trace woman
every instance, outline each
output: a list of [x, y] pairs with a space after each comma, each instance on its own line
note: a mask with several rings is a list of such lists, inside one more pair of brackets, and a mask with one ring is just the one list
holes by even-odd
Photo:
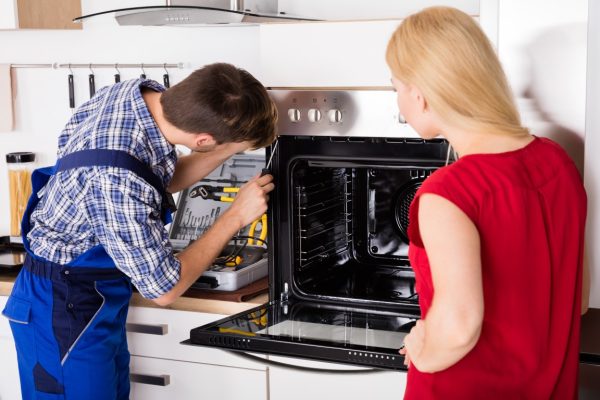
[[565, 152], [551, 140], [533, 136], [522, 125], [505, 76], [492, 46], [476, 22], [467, 14], [452, 8], [434, 7], [410, 16], [395, 31], [388, 45], [386, 59], [392, 73], [392, 83], [397, 92], [398, 106], [408, 123], [426, 140], [442, 135], [459, 155], [458, 161], [437, 171], [426, 180], [415, 196], [410, 213], [410, 260], [415, 272], [422, 317], [406, 338], [401, 352], [409, 368], [405, 399], [571, 399], [577, 397], [577, 383], [580, 316], [582, 305], [582, 271], [586, 196], [579, 173]]

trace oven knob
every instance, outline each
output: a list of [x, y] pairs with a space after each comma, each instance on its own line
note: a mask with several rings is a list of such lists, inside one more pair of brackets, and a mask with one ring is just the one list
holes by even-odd
[[291, 122], [299, 122], [301, 118], [301, 115], [300, 110], [296, 109], [289, 109], [288, 111], [288, 115], [290, 119]]
[[331, 123], [341, 123], [342, 121], [342, 112], [338, 109], [332, 109], [328, 111], [328, 118]]
[[321, 112], [317, 109], [309, 109], [307, 114], [308, 118], [311, 122], [316, 122], [320, 121], [322, 116]]

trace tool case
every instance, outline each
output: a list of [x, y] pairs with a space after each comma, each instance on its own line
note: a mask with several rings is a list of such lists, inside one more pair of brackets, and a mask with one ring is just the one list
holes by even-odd
[[[169, 230], [169, 235], [173, 248], [177, 252], [182, 250], [208, 230], [219, 216], [230, 206], [231, 202], [206, 199], [197, 195], [199, 186], [209, 186], [217, 189], [228, 187], [240, 187], [251, 178], [259, 174], [265, 163], [264, 155], [258, 154], [236, 154], [203, 179], [180, 193], [177, 203], [177, 210]], [[268, 275], [268, 268], [266, 246], [255, 240], [253, 245], [248, 243], [248, 239], [242, 237], [249, 236], [249, 225], [237, 234], [241, 239], [233, 240], [223, 250], [220, 257], [225, 257], [237, 251], [242, 261], [237, 265], [228, 266], [221, 262], [213, 265], [193, 284], [191, 288], [225, 291], [234, 291]], [[267, 229], [259, 223], [260, 229]], [[259, 237], [258, 232], [253, 235]]]

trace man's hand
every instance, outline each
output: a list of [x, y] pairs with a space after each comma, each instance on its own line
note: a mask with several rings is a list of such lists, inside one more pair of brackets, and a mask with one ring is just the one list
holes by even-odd
[[234, 220], [239, 221], [239, 229], [243, 228], [262, 216], [267, 210], [269, 197], [268, 193], [274, 189], [273, 178], [271, 175], [255, 176], [241, 187], [235, 198], [231, 206], [226, 212], [230, 214]]

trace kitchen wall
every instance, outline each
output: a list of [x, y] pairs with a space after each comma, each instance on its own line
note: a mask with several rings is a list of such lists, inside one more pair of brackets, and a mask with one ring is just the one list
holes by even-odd
[[[87, 20], [82, 31], [0, 31], [0, 63], [184, 63], [185, 68], [169, 70], [173, 84], [200, 66], [217, 61], [230, 62], [247, 69], [267, 85], [288, 86], [317, 85], [352, 86], [380, 86], [389, 84], [389, 74], [384, 61], [385, 45], [398, 21], [384, 21], [252, 26], [248, 27], [122, 27], [117, 25], [112, 16], [106, 15]], [[516, 95], [525, 123], [534, 133], [555, 138], [568, 150], [582, 170], [583, 166], [585, 113], [585, 80], [587, 0], [503, 0], [498, 2], [483, 0], [499, 7], [497, 38], [498, 51]], [[13, 151], [35, 151], [41, 165], [55, 162], [56, 138], [71, 112], [68, 107], [67, 71], [63, 69], [17, 69], [15, 73], [16, 97], [16, 126], [14, 131], [0, 133], [0, 235], [8, 233], [8, 209], [7, 176], [4, 154]], [[81, 0], [84, 14], [120, 7], [161, 4], [160, 0]], [[77, 104], [87, 100], [87, 69], [74, 69]], [[95, 69], [97, 88], [112, 83], [113, 69]], [[594, 306], [600, 307], [600, 265], [595, 265], [595, 289]], [[121, 69], [122, 79], [137, 77], [141, 70]], [[161, 81], [163, 71], [146, 69], [147, 76]]]

